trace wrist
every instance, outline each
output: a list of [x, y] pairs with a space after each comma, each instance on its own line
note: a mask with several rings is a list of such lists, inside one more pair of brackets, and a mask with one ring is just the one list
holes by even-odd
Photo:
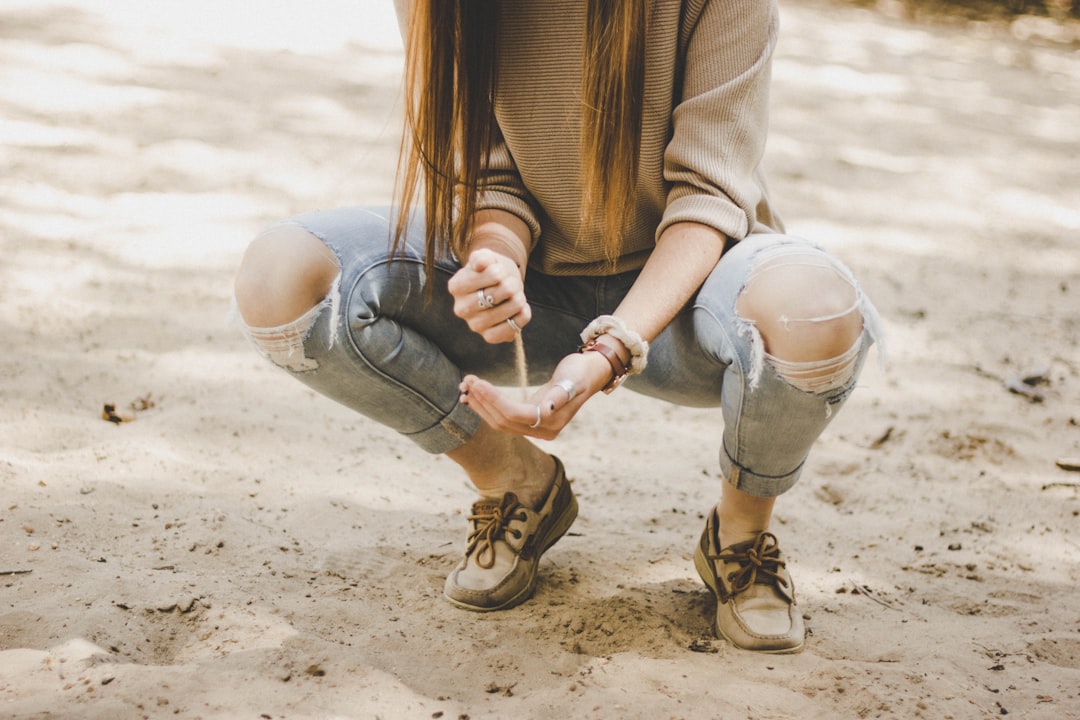
[[528, 258], [528, 247], [523, 236], [507, 225], [500, 221], [496, 221], [490, 210], [479, 213], [470, 235], [468, 246], [469, 254], [479, 249], [486, 249], [512, 261], [523, 275], [525, 270]]
[[602, 357], [609, 373], [607, 382], [599, 388], [606, 394], [613, 392], [629, 374], [630, 370], [629, 362], [624, 358], [626, 351], [617, 340], [613, 341], [605, 336], [601, 336], [587, 341], [580, 347], [579, 352], [586, 355], [598, 355]]
[[646, 368], [649, 345], [640, 334], [629, 328], [623, 320], [613, 315], [601, 315], [592, 321], [582, 332], [580, 336], [583, 343], [597, 342], [619, 355], [618, 359], [625, 368], [625, 374], [638, 374]]
[[632, 360], [632, 356], [629, 350], [622, 341], [609, 334], [605, 333], [597, 336], [592, 340], [598, 345], [602, 345], [612, 351], [617, 357], [621, 366], [629, 372], [631, 368]]
[[613, 367], [606, 357], [599, 352], [585, 350], [583, 345], [578, 351], [582, 358], [588, 361], [587, 370], [588, 383], [587, 385], [590, 395], [607, 390], [614, 382], [615, 374]]

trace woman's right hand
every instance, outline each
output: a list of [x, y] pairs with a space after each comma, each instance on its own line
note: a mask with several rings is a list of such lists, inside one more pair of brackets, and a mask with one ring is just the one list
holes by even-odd
[[482, 336], [489, 343], [510, 342], [531, 319], [531, 309], [525, 296], [521, 271], [511, 258], [487, 248], [473, 250], [464, 266], [449, 280], [448, 289], [454, 299], [454, 314], [466, 321], [471, 330]]

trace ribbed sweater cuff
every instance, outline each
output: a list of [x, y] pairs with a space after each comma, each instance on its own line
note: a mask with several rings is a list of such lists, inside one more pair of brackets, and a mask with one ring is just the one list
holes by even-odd
[[736, 240], [744, 238], [750, 231], [750, 219], [744, 211], [727, 199], [711, 195], [699, 194], [690, 194], [669, 201], [660, 224], [656, 232], [657, 241], [669, 225], [681, 222], [694, 222], [708, 226]]

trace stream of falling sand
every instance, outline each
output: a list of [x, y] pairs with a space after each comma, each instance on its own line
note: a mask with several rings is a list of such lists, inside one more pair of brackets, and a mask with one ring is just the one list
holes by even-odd
[[528, 402], [528, 377], [526, 356], [521, 331], [516, 333], [514, 341], [516, 369], [523, 400]]

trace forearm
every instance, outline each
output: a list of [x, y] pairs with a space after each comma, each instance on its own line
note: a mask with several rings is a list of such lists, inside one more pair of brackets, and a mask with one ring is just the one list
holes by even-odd
[[[587, 352], [591, 357], [592, 377], [601, 379], [599, 388], [610, 382], [618, 382], [619, 377], [628, 372], [638, 372], [644, 367], [645, 355], [641, 341], [651, 342], [696, 293], [721, 257], [726, 244], [726, 236], [710, 227], [695, 223], [685, 222], [672, 224], [665, 230], [634, 284], [614, 313], [615, 319], [601, 318], [586, 328], [586, 334], [595, 338], [594, 342], [605, 347], [618, 356], [618, 360], [595, 359], [596, 353]], [[605, 367], [604, 362], [611, 362], [611, 367]], [[618, 367], [620, 361], [625, 370]]]
[[613, 314], [620, 319], [632, 330], [638, 333], [647, 341], [653, 340], [696, 293], [720, 259], [726, 245], [726, 236], [710, 227], [696, 223], [685, 222], [671, 225], [663, 233], [636, 281]]

